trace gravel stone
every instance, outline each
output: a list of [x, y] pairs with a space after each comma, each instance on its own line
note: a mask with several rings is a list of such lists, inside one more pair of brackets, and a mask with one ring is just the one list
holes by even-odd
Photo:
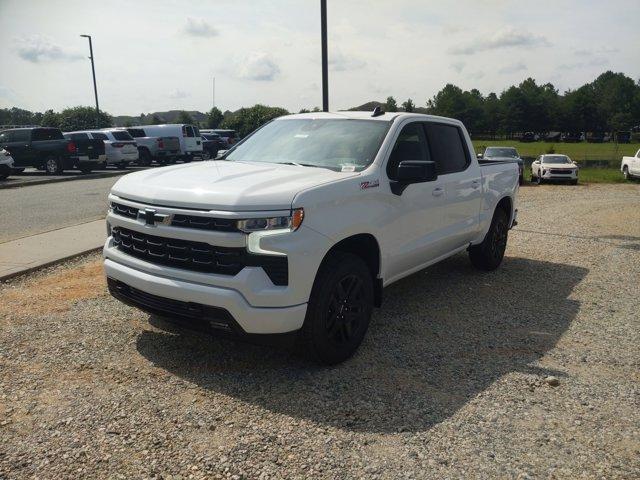
[[[338, 366], [320, 367], [287, 350], [237, 343], [186, 330], [122, 304], [107, 294], [99, 255], [87, 256], [0, 284], [0, 478], [196, 479], [507, 478], [640, 478], [640, 295], [640, 184], [521, 187], [519, 203], [519, 224], [510, 234], [506, 258], [500, 269], [489, 273], [474, 271], [463, 253], [388, 287], [383, 307], [375, 311], [367, 338], [354, 358]], [[560, 387], [548, 388], [551, 376], [559, 380]]]

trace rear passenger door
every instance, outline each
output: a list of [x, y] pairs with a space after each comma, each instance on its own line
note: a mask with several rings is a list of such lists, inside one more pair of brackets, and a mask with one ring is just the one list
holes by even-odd
[[15, 162], [15, 167], [26, 167], [31, 166], [34, 160], [34, 153], [31, 147], [30, 131], [25, 129], [21, 130], [4, 131], [0, 140], [0, 145], [11, 153], [11, 155]]
[[444, 188], [445, 205], [442, 209], [442, 234], [447, 240], [450, 252], [467, 244], [477, 235], [482, 196], [482, 181], [480, 169], [478, 163], [472, 160], [465, 135], [462, 128], [454, 124], [428, 122], [426, 126], [427, 137], [430, 149], [432, 160], [436, 162], [439, 180]]

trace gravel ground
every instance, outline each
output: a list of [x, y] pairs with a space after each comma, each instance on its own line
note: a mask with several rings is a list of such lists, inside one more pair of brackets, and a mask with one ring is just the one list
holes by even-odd
[[640, 295], [640, 185], [627, 185], [522, 187], [520, 198], [520, 225], [511, 232], [506, 260], [499, 270], [489, 274], [473, 271], [465, 255], [457, 256], [395, 284], [387, 290], [384, 307], [376, 311], [366, 340], [354, 359], [334, 368], [321, 368], [283, 350], [241, 344], [183, 331], [112, 300], [106, 293], [98, 256], [89, 256], [0, 286], [0, 478], [403, 478], [640, 478]]

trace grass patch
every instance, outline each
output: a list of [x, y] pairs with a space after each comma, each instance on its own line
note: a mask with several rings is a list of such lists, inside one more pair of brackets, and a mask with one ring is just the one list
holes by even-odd
[[474, 140], [473, 145], [476, 153], [482, 153], [487, 146], [506, 146], [515, 147], [520, 155], [524, 157], [535, 157], [548, 152], [552, 147], [555, 151], [555, 153], [568, 155], [573, 161], [598, 160], [606, 160], [612, 162], [620, 162], [623, 156], [633, 156], [640, 147], [639, 143], [622, 144], [608, 143], [600, 143], [602, 144], [584, 142], [576, 143], [562, 143], [540, 142], [523, 143], [515, 141], [503, 140], [494, 141], [486, 140]]

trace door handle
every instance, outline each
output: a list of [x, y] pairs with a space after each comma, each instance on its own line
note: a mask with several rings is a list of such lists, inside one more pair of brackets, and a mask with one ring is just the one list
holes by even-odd
[[435, 196], [440, 196], [444, 193], [444, 189], [441, 187], [437, 187], [432, 191], [432, 195]]

